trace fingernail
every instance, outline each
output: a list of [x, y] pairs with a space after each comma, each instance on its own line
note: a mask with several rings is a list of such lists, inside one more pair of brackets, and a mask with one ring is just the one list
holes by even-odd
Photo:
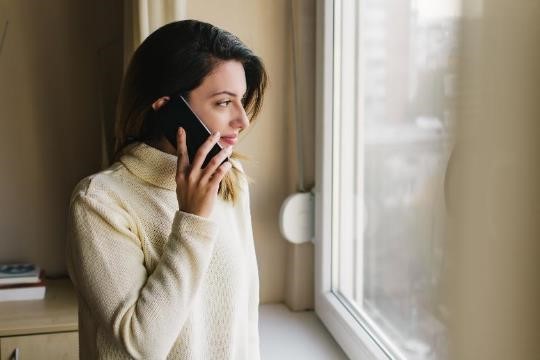
[[218, 131], [214, 133], [214, 138], [219, 138], [220, 136], [220, 132]]

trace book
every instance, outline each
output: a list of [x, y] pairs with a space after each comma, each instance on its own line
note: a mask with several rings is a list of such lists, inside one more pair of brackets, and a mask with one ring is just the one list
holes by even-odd
[[29, 284], [36, 283], [40, 282], [40, 269], [38, 266], [31, 264], [0, 264], [0, 285], [17, 284]]
[[45, 283], [43, 279], [45, 272], [41, 269], [39, 280], [39, 282], [30, 284], [16, 284], [0, 285], [0, 302], [5, 301], [35, 300], [43, 299], [45, 296]]
[[40, 282], [31, 284], [24, 284], [6, 285], [0, 286], [0, 302], [9, 301], [34, 300], [37, 300], [45, 298], [45, 290], [46, 288], [43, 279]]

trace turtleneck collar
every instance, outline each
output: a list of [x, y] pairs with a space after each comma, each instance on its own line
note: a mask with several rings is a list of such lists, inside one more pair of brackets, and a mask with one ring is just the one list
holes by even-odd
[[143, 142], [138, 142], [131, 145], [120, 158], [120, 162], [124, 164], [128, 170], [138, 177], [158, 187], [171, 190], [176, 190], [176, 182], [177, 156], [166, 153]]

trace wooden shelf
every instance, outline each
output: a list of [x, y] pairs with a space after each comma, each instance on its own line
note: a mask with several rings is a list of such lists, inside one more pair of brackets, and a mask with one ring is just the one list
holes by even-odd
[[46, 280], [46, 292], [45, 299], [41, 300], [0, 302], [0, 336], [7, 336], [37, 334], [51, 333], [73, 331], [78, 331], [77, 299], [69, 278], [60, 280]]

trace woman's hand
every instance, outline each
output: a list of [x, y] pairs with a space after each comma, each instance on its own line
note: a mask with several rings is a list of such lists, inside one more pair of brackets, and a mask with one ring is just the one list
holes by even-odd
[[220, 138], [219, 132], [212, 134], [198, 150], [193, 160], [193, 164], [190, 164], [187, 150], [186, 139], [186, 133], [183, 128], [179, 128], [177, 134], [177, 148], [178, 158], [176, 179], [177, 187], [177, 196], [181, 211], [204, 217], [209, 217], [213, 208], [218, 191], [220, 182], [231, 168], [230, 161], [220, 164], [233, 152], [231, 147], [226, 148], [216, 155], [211, 160], [203, 170], [201, 167], [205, 158], [214, 145]]

